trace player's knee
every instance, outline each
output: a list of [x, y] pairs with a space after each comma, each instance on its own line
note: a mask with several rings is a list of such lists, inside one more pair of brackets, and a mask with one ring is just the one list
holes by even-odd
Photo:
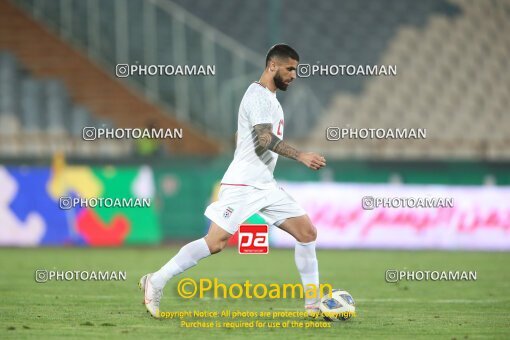
[[212, 253], [210, 254], [215, 254], [220, 252], [223, 249], [219, 244], [215, 243], [213, 244], [208, 244], [209, 248], [209, 251]]
[[306, 243], [315, 241], [317, 238], [317, 229], [311, 224], [306, 228], [304, 228], [298, 240], [300, 242]]
[[221, 252], [226, 246], [228, 240], [215, 240], [211, 242], [208, 242], [208, 246], [211, 253], [211, 254], [215, 254]]

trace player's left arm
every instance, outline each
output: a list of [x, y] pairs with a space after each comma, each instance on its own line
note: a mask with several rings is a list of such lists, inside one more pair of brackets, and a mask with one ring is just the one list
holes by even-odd
[[258, 138], [258, 145], [264, 149], [272, 151], [287, 158], [294, 159], [304, 164], [311, 169], [317, 170], [326, 165], [324, 157], [318, 154], [310, 152], [302, 152], [277, 137], [272, 131], [272, 124], [268, 123], [266, 124], [258, 124], [254, 126], [254, 130]]

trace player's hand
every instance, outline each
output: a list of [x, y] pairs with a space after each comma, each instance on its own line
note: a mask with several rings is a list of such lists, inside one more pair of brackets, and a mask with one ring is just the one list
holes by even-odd
[[311, 152], [301, 152], [298, 156], [297, 160], [299, 161], [309, 168], [314, 170], [318, 170], [323, 167], [326, 166], [326, 161], [324, 157], [318, 154]]

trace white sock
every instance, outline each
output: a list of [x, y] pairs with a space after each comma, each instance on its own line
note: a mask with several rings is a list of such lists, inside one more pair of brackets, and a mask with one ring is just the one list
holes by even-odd
[[194, 266], [202, 259], [211, 255], [209, 248], [204, 238], [202, 238], [187, 244], [181, 248], [179, 252], [158, 271], [151, 276], [151, 282], [155, 288], [162, 289], [171, 278]]
[[296, 265], [301, 277], [304, 292], [308, 291], [307, 290], [307, 285], [312, 284], [317, 288], [316, 297], [314, 298], [305, 298], [305, 305], [316, 304], [320, 298], [319, 295], [319, 281], [318, 262], [316, 257], [315, 246], [315, 241], [306, 243], [296, 242], [295, 249], [295, 259]]

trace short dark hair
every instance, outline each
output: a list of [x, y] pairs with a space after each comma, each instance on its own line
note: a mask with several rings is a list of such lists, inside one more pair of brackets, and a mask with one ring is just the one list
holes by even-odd
[[273, 46], [269, 49], [269, 50], [266, 57], [266, 68], [268, 65], [270, 60], [275, 57], [280, 58], [290, 58], [299, 62], [299, 56], [297, 52], [291, 47], [285, 44], [277, 44]]

